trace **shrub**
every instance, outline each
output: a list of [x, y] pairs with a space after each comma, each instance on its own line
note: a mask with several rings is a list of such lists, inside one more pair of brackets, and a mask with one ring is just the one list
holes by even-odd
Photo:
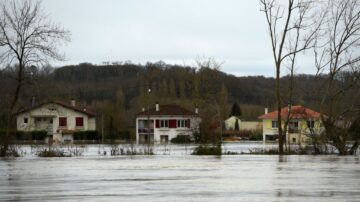
[[199, 132], [195, 132], [194, 131], [193, 136], [195, 143], [199, 143], [201, 140], [201, 134]]
[[15, 140], [45, 140], [45, 139], [47, 135], [47, 131], [43, 130], [38, 130], [40, 131], [32, 131], [28, 132], [22, 131], [16, 131], [14, 136]]
[[171, 139], [171, 143], [180, 144], [185, 144], [193, 142], [191, 141], [191, 137], [188, 135], [177, 135], [176, 137]]
[[249, 140], [255, 141], [262, 140], [263, 140], [263, 138], [262, 131], [257, 130], [255, 131], [251, 131], [252, 133], [250, 135]]
[[30, 132], [32, 140], [45, 140], [45, 139], [47, 135], [47, 131], [41, 130], [43, 131], [34, 131]]
[[195, 155], [221, 155], [222, 153], [221, 145], [215, 145], [217, 146], [211, 145], [199, 145], [199, 146], [195, 148], [192, 154]]
[[72, 156], [68, 154], [68, 155], [62, 150], [58, 149], [54, 149], [50, 148], [51, 149], [40, 149], [37, 153], [38, 156], [41, 157], [70, 157]]

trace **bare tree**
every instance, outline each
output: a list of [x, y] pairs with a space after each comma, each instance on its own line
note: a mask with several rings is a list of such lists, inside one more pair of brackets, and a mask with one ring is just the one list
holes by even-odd
[[[293, 81], [294, 71], [296, 64], [297, 55], [312, 47], [323, 18], [322, 14], [314, 11], [315, 3], [310, 0], [289, 0], [284, 4], [280, 4], [286, 1], [266, 0], [260, 0], [261, 10], [265, 14], [269, 34], [271, 42], [272, 52], [275, 65], [276, 75], [276, 87], [275, 91], [276, 97], [276, 102], [278, 113], [279, 154], [284, 153], [284, 145], [287, 131], [287, 127], [290, 119], [292, 101]], [[281, 72], [286, 68], [290, 69], [290, 84], [288, 87], [288, 94], [289, 112], [287, 117], [281, 117], [281, 109], [284, 102], [284, 95], [282, 95], [280, 82]], [[283, 118], [285, 118], [285, 122], [283, 126], [281, 123]]]
[[[315, 56], [315, 62], [318, 77], [326, 77], [326, 81], [322, 86], [323, 93], [321, 99], [320, 107], [322, 116], [321, 118], [325, 128], [326, 136], [342, 155], [355, 153], [358, 147], [360, 139], [359, 134], [352, 136], [351, 128], [356, 128], [354, 125], [359, 118], [360, 106], [359, 84], [360, 80], [360, 54], [359, 50], [360, 42], [360, 2], [356, 0], [332, 0], [328, 2], [326, 20], [322, 34], [317, 38], [317, 42], [314, 48]], [[349, 146], [348, 140], [354, 140], [353, 146]]]
[[41, 8], [41, 2], [28, 0], [20, 1], [2, 1], [0, 5], [0, 64], [5, 66], [12, 65], [16, 65], [16, 85], [9, 104], [7, 115], [6, 132], [1, 141], [0, 156], [6, 156], [9, 146], [11, 125], [16, 113], [20, 94], [26, 78], [27, 68], [33, 65], [42, 65], [47, 63], [50, 59], [63, 60], [64, 56], [58, 52], [57, 46], [62, 42], [70, 40], [70, 33], [59, 26], [50, 22], [47, 15], [45, 15]]

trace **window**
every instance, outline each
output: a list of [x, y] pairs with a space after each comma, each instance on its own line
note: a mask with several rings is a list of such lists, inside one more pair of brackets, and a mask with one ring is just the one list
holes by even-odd
[[169, 121], [167, 120], [160, 120], [160, 128], [168, 128], [169, 126]]
[[308, 120], [307, 123], [307, 127], [310, 128], [314, 128], [314, 123], [315, 125], [314, 120]]
[[60, 127], [64, 127], [67, 126], [67, 117], [59, 117], [59, 125]]
[[278, 128], [278, 121], [272, 121], [272, 128]]
[[186, 120], [177, 120], [177, 128], [185, 128], [186, 126]]
[[24, 118], [24, 120], [23, 120], [26, 125], [28, 122], [28, 118]]
[[76, 121], [75, 119], [76, 123], [77, 128], [78, 127], [80, 127], [84, 126], [84, 122], [83, 117], [76, 117]]
[[289, 127], [290, 126], [294, 128], [298, 128], [298, 122], [296, 121], [292, 121], [289, 123]]

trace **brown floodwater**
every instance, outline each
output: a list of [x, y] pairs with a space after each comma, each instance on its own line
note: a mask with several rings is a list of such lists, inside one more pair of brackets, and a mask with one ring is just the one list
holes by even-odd
[[[213, 156], [196, 156], [190, 155], [193, 146], [156, 146], [155, 151], [156, 155], [148, 156], [106, 156], [98, 155], [106, 150], [109, 155], [109, 147], [103, 147], [96, 145], [87, 145], [82, 156], [58, 158], [40, 158], [31, 153], [31, 148], [26, 145], [23, 149], [25, 153], [23, 157], [12, 159], [0, 159], [0, 201], [46, 201], [50, 200], [73, 201], [360, 201], [360, 156], [350, 156], [324, 155], [321, 156], [305, 155], [278, 156], [274, 155], [227, 155], [219, 157]], [[262, 147], [260, 143], [227, 144], [228, 151], [245, 151], [253, 147]]]

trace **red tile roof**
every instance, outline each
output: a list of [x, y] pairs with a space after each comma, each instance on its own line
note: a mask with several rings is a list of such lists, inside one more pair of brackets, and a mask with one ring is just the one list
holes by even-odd
[[66, 108], [71, 109], [78, 112], [85, 114], [92, 117], [95, 116], [95, 113], [88, 109], [84, 110], [85, 109], [77, 106], [73, 106], [70, 104], [64, 102], [58, 101], [47, 101], [49, 102], [45, 102], [30, 108], [26, 109], [23, 110], [18, 113], [19, 114], [30, 111], [34, 109], [38, 108], [46, 104], [56, 104]]
[[156, 111], [156, 108], [151, 108], [148, 113], [148, 110], [146, 110], [137, 114], [137, 116], [146, 116], [149, 114], [151, 116], [175, 116], [179, 115], [184, 116], [199, 116], [196, 113], [183, 108], [177, 105], [171, 104], [167, 104], [169, 105], [159, 105], [159, 111]]
[[[299, 105], [295, 106], [292, 106], [291, 109], [290, 118], [295, 119], [299, 119], [316, 118], [320, 118], [320, 113], [312, 110], [303, 106]], [[267, 114], [264, 114], [258, 117], [260, 119], [277, 119], [278, 117], [278, 111], [274, 111]], [[281, 116], [284, 120], [288, 115], [288, 107], [285, 107], [281, 109]]]

